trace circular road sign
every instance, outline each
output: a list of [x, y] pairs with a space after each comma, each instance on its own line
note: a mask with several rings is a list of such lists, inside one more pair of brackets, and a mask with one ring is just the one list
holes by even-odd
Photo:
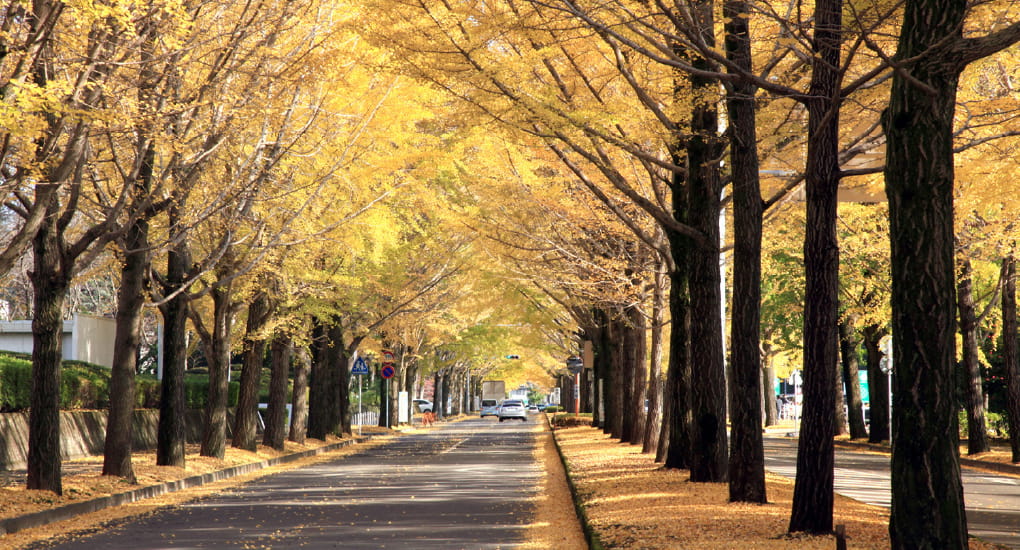
[[580, 373], [584, 367], [583, 362], [581, 358], [576, 356], [571, 356], [566, 360], [566, 364], [571, 373], [576, 374]]
[[381, 376], [386, 379], [392, 378], [395, 374], [395, 370], [393, 365], [388, 364], [383, 366], [381, 372]]

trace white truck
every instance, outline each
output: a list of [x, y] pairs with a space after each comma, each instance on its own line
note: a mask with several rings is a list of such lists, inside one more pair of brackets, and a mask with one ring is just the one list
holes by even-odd
[[497, 416], [499, 403], [506, 397], [505, 384], [501, 379], [496, 381], [482, 381], [482, 388], [480, 406], [480, 416], [483, 418], [487, 416]]

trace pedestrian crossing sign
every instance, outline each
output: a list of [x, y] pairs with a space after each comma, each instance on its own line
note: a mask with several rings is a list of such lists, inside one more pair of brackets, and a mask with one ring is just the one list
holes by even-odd
[[351, 372], [354, 375], [365, 375], [369, 374], [369, 368], [367, 364], [362, 357], [358, 357], [355, 361], [354, 365]]

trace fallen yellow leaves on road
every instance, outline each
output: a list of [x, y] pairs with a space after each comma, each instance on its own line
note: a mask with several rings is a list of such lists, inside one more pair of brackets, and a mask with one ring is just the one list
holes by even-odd
[[586, 550], [588, 546], [572, 503], [572, 498], [563, 465], [556, 450], [552, 435], [546, 425], [536, 422], [534, 427], [537, 439], [533, 454], [536, 462], [543, 471], [542, 481], [535, 500], [535, 506], [526, 533], [527, 542], [522, 546], [522, 550]]

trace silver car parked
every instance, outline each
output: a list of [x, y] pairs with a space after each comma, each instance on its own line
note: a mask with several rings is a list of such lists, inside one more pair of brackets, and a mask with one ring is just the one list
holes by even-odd
[[518, 419], [522, 421], [527, 421], [527, 409], [521, 400], [504, 400], [501, 404], [498, 410], [497, 415], [500, 422], [504, 421], [506, 419]]

